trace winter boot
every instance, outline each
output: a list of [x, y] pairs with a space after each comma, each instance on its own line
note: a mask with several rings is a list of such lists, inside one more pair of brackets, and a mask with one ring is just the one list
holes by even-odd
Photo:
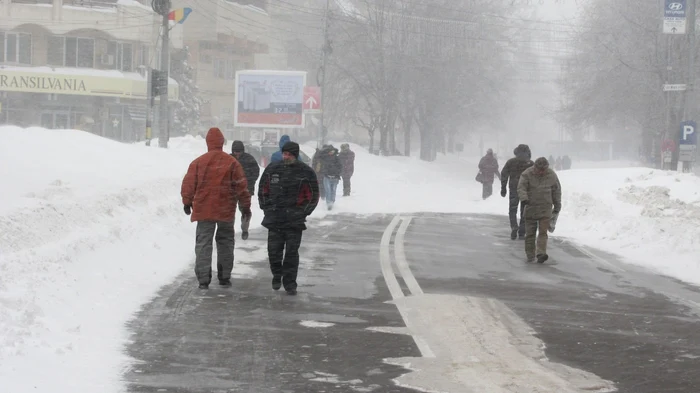
[[537, 262], [541, 264], [548, 260], [548, 255], [546, 254], [540, 254], [538, 255], [537, 256]]
[[291, 296], [296, 296], [297, 294], [297, 289], [295, 288], [293, 289], [288, 289], [287, 288], [286, 293]]
[[199, 289], [207, 289], [209, 288], [209, 284], [199, 284]]
[[272, 283], [272, 289], [276, 291], [280, 289], [282, 284], [282, 277], [280, 276], [273, 276]]
[[225, 287], [231, 287], [232, 285], [231, 280], [229, 279], [224, 279], [219, 281], [220, 286]]
[[514, 229], [512, 229], [511, 234], [511, 238], [512, 240], [516, 240], [518, 233], [518, 229], [516, 228]]
[[245, 231], [246, 232], [242, 232], [241, 236], [242, 240], [247, 240], [249, 236], [249, 232]]
[[527, 257], [526, 258], [527, 262], [530, 263], [534, 262], [535, 261], [535, 257], [529, 256]]

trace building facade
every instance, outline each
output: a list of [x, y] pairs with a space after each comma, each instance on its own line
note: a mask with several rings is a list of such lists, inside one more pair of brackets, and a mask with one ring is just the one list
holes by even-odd
[[[57, 129], [80, 129], [120, 141], [135, 141], [144, 139], [147, 96], [147, 68], [159, 66], [158, 36], [161, 17], [155, 14], [151, 8], [134, 0], [0, 0], [0, 124], [10, 124], [24, 127], [35, 126]], [[182, 30], [178, 27], [171, 30], [171, 43], [175, 48], [182, 47]], [[173, 102], [178, 100], [178, 84], [170, 79], [169, 98]]]
[[189, 63], [196, 69], [196, 81], [203, 103], [200, 116], [204, 128], [215, 125], [221, 128], [228, 139], [249, 139], [251, 131], [243, 128], [234, 128], [235, 82], [235, 71], [249, 69], [286, 69], [285, 58], [271, 57], [271, 49], [277, 42], [276, 37], [270, 33], [272, 28], [265, 0], [242, 0], [238, 1], [218, 0], [173, 0], [173, 8], [189, 7], [194, 10], [183, 25], [184, 44], [188, 47], [190, 55]]

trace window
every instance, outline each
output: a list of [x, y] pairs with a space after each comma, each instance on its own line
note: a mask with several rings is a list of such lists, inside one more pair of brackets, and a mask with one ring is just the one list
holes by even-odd
[[61, 37], [55, 36], [49, 38], [49, 46], [47, 60], [51, 65], [61, 65], [69, 67], [75, 67], [94, 68], [95, 47], [93, 38]]
[[138, 63], [140, 66], [144, 66], [148, 67], [149, 66], [151, 61], [150, 56], [149, 58], [150, 52], [149, 47], [145, 45], [141, 45], [139, 49], [139, 56]]
[[30, 65], [32, 62], [32, 38], [31, 34], [25, 33], [5, 32], [0, 34], [0, 50], [0, 61], [11, 63], [17, 63]]
[[234, 60], [228, 59], [226, 62], [226, 79], [229, 80], [235, 80], [235, 70], [236, 72]]
[[117, 66], [120, 71], [129, 72], [133, 71], [133, 45], [130, 43], [120, 43], [119, 45]]
[[48, 41], [47, 64], [55, 66], [64, 66], [65, 64], [64, 53], [65, 41], [64, 37], [56, 36], [49, 36]]
[[225, 79], [226, 73], [226, 61], [223, 59], [217, 59], [219, 58], [215, 59], [214, 67], [214, 71], [215, 77], [221, 79]]

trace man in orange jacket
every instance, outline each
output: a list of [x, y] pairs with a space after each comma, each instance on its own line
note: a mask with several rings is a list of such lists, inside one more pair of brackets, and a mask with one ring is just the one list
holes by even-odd
[[197, 222], [195, 254], [196, 254], [195, 271], [201, 289], [207, 289], [211, 281], [212, 273], [211, 269], [213, 246], [212, 242], [215, 236], [217, 246], [217, 269], [220, 286], [231, 287], [230, 277], [233, 268], [235, 237], [234, 226], [236, 205], [238, 205], [244, 219], [252, 218], [251, 207], [251, 196], [248, 190], [247, 181], [241, 164], [233, 157], [223, 151], [224, 137], [219, 128], [210, 128], [206, 137], [208, 152], [194, 160], [190, 165], [182, 183], [181, 193], [185, 213], [191, 216], [191, 222]]

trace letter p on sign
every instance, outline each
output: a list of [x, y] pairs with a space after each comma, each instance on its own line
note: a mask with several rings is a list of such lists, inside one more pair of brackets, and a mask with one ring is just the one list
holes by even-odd
[[691, 121], [681, 123], [681, 127], [680, 144], [683, 145], [697, 145], [697, 135], [696, 130], [697, 126], [695, 122]]

